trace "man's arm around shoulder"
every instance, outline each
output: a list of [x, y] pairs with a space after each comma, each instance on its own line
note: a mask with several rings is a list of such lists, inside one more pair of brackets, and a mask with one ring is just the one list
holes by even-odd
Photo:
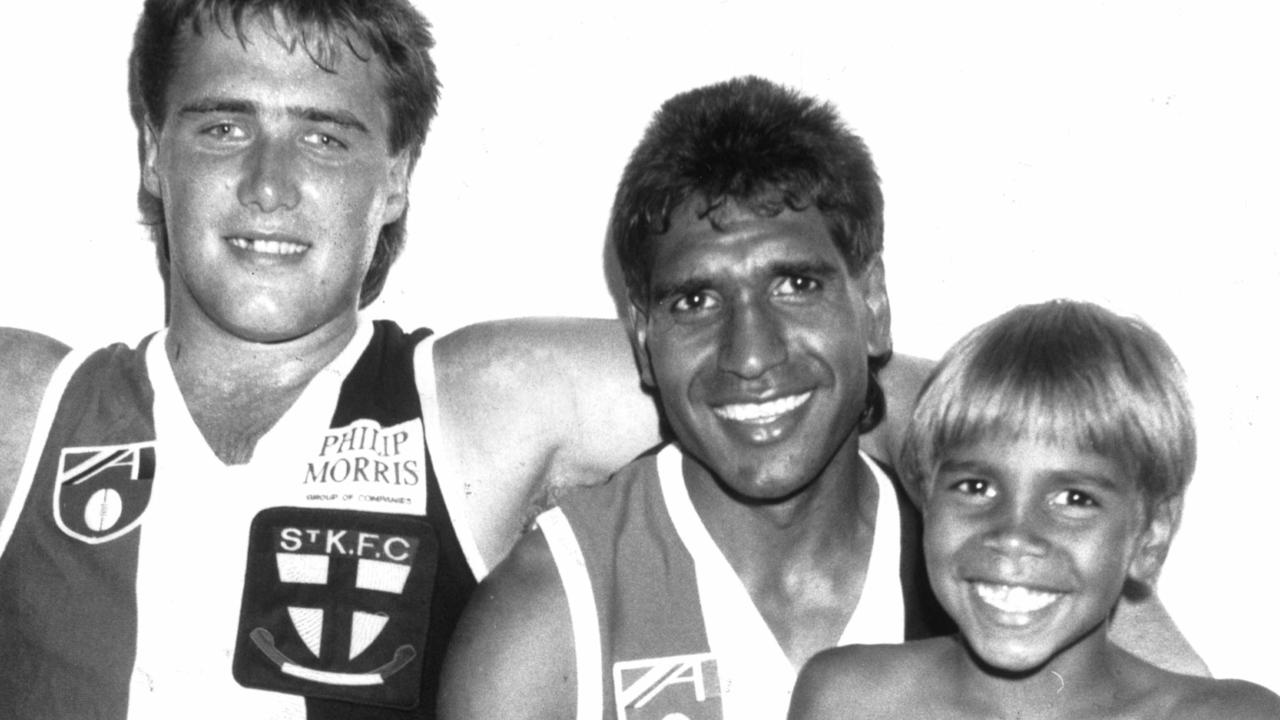
[[490, 321], [465, 327], [437, 339], [432, 357], [417, 357], [418, 374], [434, 371], [442, 447], [430, 448], [441, 482], [463, 487], [469, 520], [481, 554], [490, 568], [501, 559], [537, 512], [553, 504], [556, 493], [570, 486], [602, 482], [612, 472], [660, 441], [657, 411], [652, 398], [643, 391], [623, 325], [617, 320], [574, 318], [524, 319]]
[[65, 345], [44, 335], [20, 329], [0, 328], [0, 419], [0, 517], [3, 517], [14, 491], [32, 436], [38, 411], [48, 382], [58, 363], [69, 351]]
[[898, 467], [898, 457], [918, 394], [929, 374], [937, 363], [931, 360], [895, 352], [886, 366], [879, 371], [877, 378], [885, 395], [886, 411], [880, 423], [869, 433], [863, 435], [860, 441], [860, 448], [890, 467]]
[[1182, 633], [1156, 594], [1151, 592], [1140, 597], [1122, 597], [1113, 615], [1108, 631], [1109, 639], [1122, 648], [1156, 666], [1177, 673], [1206, 677], [1210, 675], [1210, 670]]
[[572, 719], [576, 712], [576, 676], [572, 626], [567, 601], [550, 549], [542, 532], [535, 530], [524, 536], [512, 552], [477, 588], [453, 635], [443, 671], [438, 711], [442, 720], [537, 719]]

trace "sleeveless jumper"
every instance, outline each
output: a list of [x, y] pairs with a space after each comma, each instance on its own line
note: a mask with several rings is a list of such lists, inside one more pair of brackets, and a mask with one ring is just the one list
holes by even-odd
[[[540, 515], [538, 524], [547, 539], [569, 602], [577, 658], [578, 718], [719, 720], [723, 718], [785, 718], [796, 673], [741, 582], [696, 513], [684, 483], [681, 449], [673, 443], [624, 467], [606, 483], [566, 494], [559, 507]], [[921, 555], [919, 515], [896, 481], [864, 453], [879, 489], [874, 542], [861, 598], [837, 644], [895, 642], [946, 633], [950, 624], [929, 589]]]
[[414, 352], [429, 330], [405, 334], [391, 322], [363, 323], [348, 347], [314, 378], [287, 413], [259, 442], [250, 463], [227, 467], [212, 454], [186, 410], [163, 348], [163, 334], [147, 338], [135, 349], [119, 344], [65, 360], [50, 385], [14, 496], [0, 526], [0, 717], [125, 719], [200, 716], [259, 718], [434, 718], [436, 687], [445, 646], [476, 580], [467, 563], [427, 453], [414, 369]]

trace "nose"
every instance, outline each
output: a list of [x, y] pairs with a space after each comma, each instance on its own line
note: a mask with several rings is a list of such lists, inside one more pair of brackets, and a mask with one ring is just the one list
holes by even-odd
[[1004, 557], [1016, 560], [1025, 557], [1043, 557], [1047, 554], [1049, 545], [1043, 533], [1045, 526], [1035, 509], [1027, 503], [1009, 499], [993, 511], [992, 526], [983, 538], [984, 546]]
[[732, 311], [722, 330], [719, 364], [721, 369], [745, 379], [758, 378], [772, 368], [784, 362], [787, 356], [786, 339], [779, 321], [768, 308], [755, 303], [748, 302], [740, 305]]
[[291, 209], [297, 206], [300, 197], [296, 174], [296, 160], [293, 149], [288, 142], [263, 137], [255, 142], [245, 156], [237, 193], [242, 205], [255, 207], [262, 212], [273, 212], [280, 209]]

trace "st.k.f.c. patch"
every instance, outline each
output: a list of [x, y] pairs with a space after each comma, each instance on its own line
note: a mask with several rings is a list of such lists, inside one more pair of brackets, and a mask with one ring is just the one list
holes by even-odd
[[433, 528], [420, 516], [285, 507], [264, 510], [255, 517], [251, 527], [245, 581], [233, 667], [234, 678], [243, 686], [372, 705], [409, 709], [417, 705], [438, 546]]

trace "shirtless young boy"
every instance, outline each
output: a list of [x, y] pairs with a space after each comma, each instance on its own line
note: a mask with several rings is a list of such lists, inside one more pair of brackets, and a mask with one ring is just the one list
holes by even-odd
[[1280, 697], [1249, 682], [1192, 677], [1162, 670], [1124, 651], [1107, 638], [1108, 619], [1122, 596], [1137, 591], [1159, 571], [1180, 516], [1183, 495], [1195, 464], [1195, 432], [1181, 369], [1165, 342], [1147, 326], [1090, 304], [1059, 301], [1015, 309], [972, 332], [950, 351], [926, 384], [909, 428], [903, 453], [904, 482], [923, 502], [926, 565], [934, 592], [960, 629], [960, 634], [899, 645], [849, 646], [818, 654], [801, 673], [793, 697], [791, 719], [857, 718], [1271, 718], [1280, 717]]

